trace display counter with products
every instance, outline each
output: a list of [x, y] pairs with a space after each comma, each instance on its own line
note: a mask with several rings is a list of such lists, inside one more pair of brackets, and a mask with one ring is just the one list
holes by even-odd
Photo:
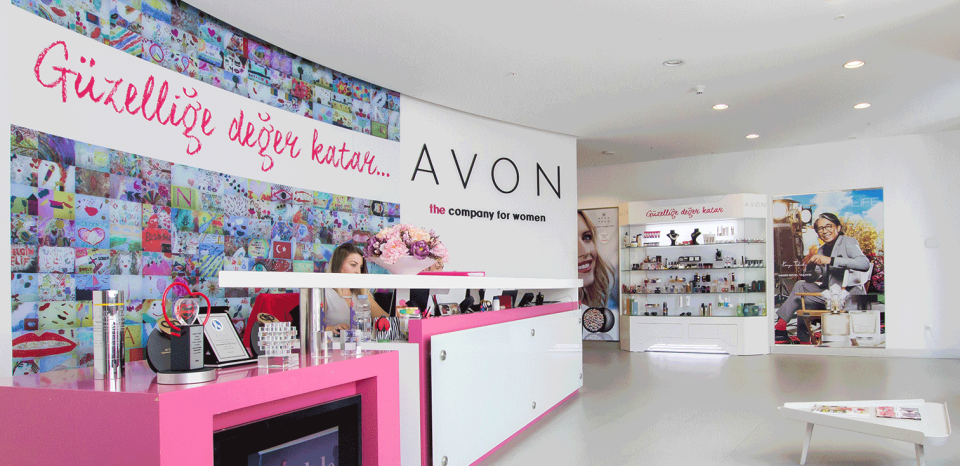
[[[419, 419], [401, 418], [401, 432], [416, 429], [420, 434], [420, 457], [422, 466], [441, 466], [470, 465], [482, 459], [554, 408], [576, 394], [582, 385], [582, 347], [579, 302], [569, 299], [565, 302], [414, 320], [409, 321], [409, 345], [416, 345], [419, 356]], [[381, 288], [450, 290], [485, 289], [556, 292], [547, 294], [574, 297], [582, 282], [578, 279], [556, 279], [491, 277], [305, 273], [279, 274], [264, 272], [220, 272], [220, 286], [225, 287], [344, 288]], [[409, 374], [401, 374], [401, 379], [409, 379]], [[409, 452], [400, 452], [406, 460]]]
[[326, 361], [301, 357], [297, 369], [261, 369], [254, 365], [219, 369], [213, 382], [185, 385], [157, 385], [155, 374], [144, 361], [128, 363], [123, 380], [108, 381], [95, 379], [91, 368], [0, 378], [0, 413], [1, 457], [4, 464], [106, 464], [129, 465], [215, 465], [214, 432], [360, 395], [360, 435], [362, 446], [362, 465], [400, 466], [398, 353], [390, 351], [369, 351], [360, 355], [335, 353]]

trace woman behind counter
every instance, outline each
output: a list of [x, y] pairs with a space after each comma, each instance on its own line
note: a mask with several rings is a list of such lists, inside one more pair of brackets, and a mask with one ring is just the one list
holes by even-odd
[[[341, 288], [339, 289], [324, 289], [324, 303], [323, 324], [324, 330], [333, 331], [336, 335], [341, 330], [350, 329], [353, 321], [351, 309], [352, 305], [356, 304], [357, 296], [366, 295], [371, 308], [371, 317], [373, 321], [387, 314], [376, 302], [369, 290]], [[329, 272], [334, 273], [367, 273], [366, 265], [363, 256], [363, 251], [352, 243], [343, 243], [334, 250], [331, 258]]]

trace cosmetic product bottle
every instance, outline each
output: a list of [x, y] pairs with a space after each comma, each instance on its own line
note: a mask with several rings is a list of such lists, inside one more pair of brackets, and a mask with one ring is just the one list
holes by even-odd
[[709, 303], [708, 308], [708, 315], [711, 316], [712, 316], [712, 303]]
[[667, 316], [668, 314], [668, 309], [667, 302], [664, 302], [663, 305], [662, 314], [663, 316]]

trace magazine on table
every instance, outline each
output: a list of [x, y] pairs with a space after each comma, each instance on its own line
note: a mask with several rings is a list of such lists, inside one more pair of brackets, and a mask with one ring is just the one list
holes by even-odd
[[868, 416], [872, 413], [866, 408], [858, 407], [827, 405], [815, 405], [811, 411], [830, 414], [836, 414], [858, 416]]
[[922, 420], [919, 412], [919, 408], [899, 407], [894, 407], [884, 406], [882, 407], [876, 407], [876, 413], [877, 417], [884, 418]]

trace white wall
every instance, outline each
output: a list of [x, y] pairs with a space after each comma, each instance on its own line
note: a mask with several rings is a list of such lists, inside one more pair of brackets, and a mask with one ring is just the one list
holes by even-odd
[[[884, 188], [887, 354], [898, 354], [897, 350], [910, 350], [913, 354], [952, 355], [960, 348], [960, 314], [951, 295], [960, 278], [960, 247], [951, 235], [960, 230], [957, 202], [960, 197], [960, 131], [853, 141], [778, 149], [703, 156], [603, 167], [583, 168], [578, 171], [579, 208], [613, 206], [626, 201], [665, 199], [744, 192], [782, 195], [877, 187]], [[939, 242], [939, 247], [929, 249], [923, 245], [927, 239]]]
[[[12, 310], [10, 305], [11, 287], [11, 282], [0, 278], [0, 349], [0, 375], [5, 376], [12, 373], [11, 351], [10, 347], [12, 339]], [[7, 133], [11, 123], [10, 118], [9, 77], [4, 65], [0, 63], [0, 130]], [[5, 177], [10, 171], [9, 142], [0, 144], [0, 172], [6, 181], [1, 185], [9, 186], [9, 178]], [[9, 41], [9, 35], [4, 32], [0, 41], [0, 56], [8, 57], [12, 45]], [[0, 257], [11, 258], [11, 241], [0, 241]], [[10, 219], [10, 202], [1, 202], [0, 207], [0, 219]], [[9, 30], [10, 14], [0, 14], [0, 27], [5, 31]], [[10, 226], [9, 222], [4, 221], [4, 226], [0, 228], [0, 233], [6, 238], [10, 238]], [[4, 277], [8, 275], [10, 264], [6, 258], [3, 267]], [[10, 11], [11, 5], [3, 5], [3, 11]], [[9, 192], [9, 187], [5, 191]]]
[[[401, 221], [436, 230], [451, 253], [450, 270], [485, 270], [489, 276], [555, 278], [575, 278], [576, 184], [575, 141], [572, 137], [543, 132], [476, 117], [404, 96], [401, 102], [403, 126], [400, 144], [325, 124], [244, 98], [128, 55], [25, 12], [9, 3], [0, 4], [0, 52], [0, 129], [14, 124], [140, 155], [254, 179], [338, 194], [401, 203]], [[141, 93], [149, 76], [155, 77], [155, 94], [164, 80], [171, 84], [166, 110], [183, 88], [197, 90], [197, 98], [177, 100], [178, 105], [199, 102], [213, 113], [214, 134], [200, 137], [203, 147], [196, 155], [187, 154], [183, 128], [159, 125], [140, 116], [116, 113], [112, 108], [75, 95], [73, 76], [69, 76], [65, 103], [58, 88], [42, 87], [34, 73], [39, 54], [56, 41], [66, 41], [70, 58], [64, 59], [62, 47], [54, 47], [40, 67], [41, 80], [50, 84], [58, 78], [53, 66], [66, 66], [82, 74], [81, 88], [94, 76], [96, 93], [111, 90], [105, 79], [125, 81], [115, 96], [122, 106], [126, 84], [133, 83]], [[273, 154], [274, 168], [262, 171], [262, 159], [255, 148], [242, 147], [228, 137], [231, 121], [242, 110], [247, 121], [269, 112], [271, 125], [298, 136], [299, 158]], [[323, 144], [345, 145], [352, 150], [374, 154], [380, 171], [391, 176], [347, 171], [310, 160], [314, 130]], [[10, 281], [0, 281], [0, 374], [11, 373], [11, 334]], [[547, 221], [485, 220], [429, 214], [430, 203], [442, 207], [543, 215]], [[515, 192], [502, 195], [491, 182], [491, 166], [502, 156], [515, 162], [520, 182]], [[423, 144], [428, 146], [440, 184], [434, 183], [432, 175], [422, 172], [411, 182]], [[450, 150], [455, 149], [465, 176], [474, 153], [478, 156], [467, 189], [462, 186]], [[536, 195], [537, 162], [556, 186], [559, 165], [561, 194], [559, 198], [541, 177], [541, 196]], [[517, 178], [508, 162], [498, 166], [497, 181], [510, 188]], [[0, 171], [9, 173], [9, 144], [2, 144]], [[2, 222], [1, 234], [9, 238], [10, 222]], [[2, 271], [9, 278], [10, 262], [3, 262]], [[0, 215], [9, 216], [9, 203], [4, 203]], [[10, 242], [4, 242], [5, 257], [10, 257]]]
[[[576, 278], [576, 147], [574, 138], [512, 125], [459, 112], [403, 96], [402, 151], [400, 174], [403, 181], [394, 195], [399, 196], [403, 221], [435, 229], [451, 253], [448, 270], [482, 270], [493, 276], [559, 278]], [[545, 222], [495, 219], [490, 220], [431, 214], [428, 207], [432, 204], [440, 207], [528, 214], [545, 216]], [[425, 143], [437, 175], [436, 182], [430, 173], [420, 172], [412, 179]], [[517, 171], [505, 160], [496, 165], [496, 180], [501, 189], [508, 191], [520, 180], [513, 194], [501, 193], [494, 185], [491, 173], [494, 163], [505, 156], [517, 165]], [[451, 151], [455, 153], [465, 180], [475, 153], [476, 162], [465, 189]], [[557, 186], [557, 167], [560, 166], [559, 197], [537, 170], [538, 163], [553, 185]], [[425, 170], [429, 167], [425, 156], [419, 167]], [[540, 179], [540, 196], [536, 195], [538, 175]]]

